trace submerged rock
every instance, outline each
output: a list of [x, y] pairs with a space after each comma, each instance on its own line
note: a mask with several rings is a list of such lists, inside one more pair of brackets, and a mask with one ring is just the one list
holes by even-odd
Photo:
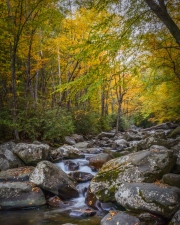
[[11, 209], [16, 208], [35, 207], [40, 206], [46, 204], [46, 201], [43, 193], [41, 189], [37, 187], [33, 184], [28, 182], [2, 182], [4, 183], [0, 183], [0, 203], [1, 209]]
[[54, 196], [50, 198], [47, 200], [48, 205], [55, 207], [58, 207], [63, 208], [69, 206], [69, 204], [65, 202], [63, 202], [58, 196]]
[[66, 199], [78, 197], [78, 192], [73, 181], [65, 172], [55, 165], [50, 162], [46, 161], [42, 161], [37, 164], [37, 166], [32, 172], [30, 176], [30, 181], [42, 188], [50, 192], [55, 194], [64, 199]]
[[74, 209], [70, 212], [70, 216], [73, 217], [88, 217], [93, 216], [97, 213], [93, 210], [88, 208], [89, 209]]
[[175, 187], [171, 187], [166, 185], [161, 185], [146, 183], [124, 183], [119, 186], [118, 190], [115, 195], [116, 201], [120, 204], [127, 209], [132, 211], [141, 213], [143, 211], [147, 211], [154, 214], [162, 216], [166, 218], [170, 218], [176, 213], [180, 206], [180, 189]]
[[73, 171], [75, 172], [70, 172], [68, 175], [75, 180], [80, 183], [84, 182], [89, 181], [94, 177], [91, 173], [76, 171]]

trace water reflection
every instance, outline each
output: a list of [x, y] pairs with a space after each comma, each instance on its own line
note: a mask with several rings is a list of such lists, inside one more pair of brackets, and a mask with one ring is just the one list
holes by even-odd
[[99, 225], [103, 215], [101, 214], [92, 217], [84, 218], [73, 218], [69, 216], [69, 212], [63, 212], [60, 210], [55, 209], [51, 208], [39, 208], [37, 209], [20, 210], [2, 211], [0, 213], [0, 225], [61, 225], [65, 223], [71, 223], [79, 225]]

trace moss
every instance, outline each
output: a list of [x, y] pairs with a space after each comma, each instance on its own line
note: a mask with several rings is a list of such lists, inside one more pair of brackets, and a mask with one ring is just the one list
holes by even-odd
[[175, 137], [180, 134], [180, 126], [179, 126], [171, 132], [168, 137], [172, 138]]
[[107, 202], [116, 201], [115, 196], [116, 189], [115, 185], [111, 187], [109, 188], [111, 189], [104, 189], [97, 192], [96, 193], [97, 198], [101, 201], [103, 202]]
[[93, 179], [94, 182], [107, 182], [112, 183], [112, 181], [116, 181], [117, 177], [118, 177], [119, 173], [123, 172], [124, 170], [113, 169], [113, 170], [106, 171], [102, 172], [104, 171], [98, 173]]

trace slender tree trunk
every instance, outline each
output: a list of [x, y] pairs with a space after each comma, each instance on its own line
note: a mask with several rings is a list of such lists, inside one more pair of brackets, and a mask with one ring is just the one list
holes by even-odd
[[34, 92], [34, 96], [36, 104], [37, 104], [38, 100], [38, 86], [39, 74], [39, 70], [37, 70], [36, 73], [35, 85]]
[[16, 78], [16, 46], [12, 47], [10, 47], [11, 49], [10, 48], [11, 54], [11, 71], [12, 87], [12, 114], [14, 126], [15, 126], [14, 131], [14, 135], [16, 140], [19, 140], [19, 133], [17, 127], [17, 108], [18, 110], [17, 103], [17, 95]]

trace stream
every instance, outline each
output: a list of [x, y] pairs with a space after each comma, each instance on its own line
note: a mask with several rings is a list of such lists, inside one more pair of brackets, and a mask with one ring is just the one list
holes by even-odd
[[[79, 197], [74, 199], [68, 200], [68, 206], [63, 208], [57, 207], [45, 206], [37, 208], [14, 210], [0, 211], [0, 225], [61, 225], [66, 223], [70, 223], [78, 225], [99, 225], [102, 218], [107, 214], [109, 209], [105, 209], [100, 211], [96, 211], [95, 216], [87, 217], [78, 217], [75, 213], [73, 216], [73, 210], [86, 209], [90, 207], [85, 204], [85, 196], [87, 189], [89, 185], [89, 181], [80, 183], [76, 186], [79, 193]], [[64, 160], [55, 164], [68, 174], [68, 173], [73, 171], [69, 170], [67, 166], [65, 165], [67, 161], [73, 162], [79, 165], [78, 171], [81, 172], [91, 173], [93, 176], [97, 172], [93, 172], [89, 166], [89, 162], [87, 158], [93, 155], [87, 154], [85, 158], [79, 159], [74, 159]]]

